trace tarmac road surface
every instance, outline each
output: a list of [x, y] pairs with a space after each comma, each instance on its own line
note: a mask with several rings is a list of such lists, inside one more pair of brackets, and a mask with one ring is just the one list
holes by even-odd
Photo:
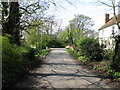
[[90, 71], [87, 69], [83, 68], [83, 66], [79, 64], [77, 60], [71, 55], [66, 51], [65, 52], [65, 48], [53, 48], [51, 52], [44, 60], [44, 62], [35, 69], [31, 71], [27, 79], [26, 79], [22, 82], [18, 84], [18, 87], [23, 88], [44, 88], [42, 89], [49, 88], [100, 88], [100, 90], [106, 88], [114, 88], [113, 86], [109, 86], [108, 82], [106, 81], [104, 81], [100, 80], [105, 78], [98, 75], [95, 75]]

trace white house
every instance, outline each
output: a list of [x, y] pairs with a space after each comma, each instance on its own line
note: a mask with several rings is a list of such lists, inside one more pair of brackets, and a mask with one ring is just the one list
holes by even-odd
[[[99, 30], [99, 41], [100, 45], [103, 45], [105, 49], [113, 49], [114, 47], [114, 40], [115, 39], [111, 38], [113, 32], [114, 33], [118, 35], [119, 34], [120, 36], [120, 30], [118, 30], [118, 26], [117, 28], [115, 17], [111, 17], [113, 18], [109, 19], [109, 14], [105, 14], [105, 23]], [[118, 18], [119, 23], [120, 21], [120, 14], [118, 14], [117, 16]]]

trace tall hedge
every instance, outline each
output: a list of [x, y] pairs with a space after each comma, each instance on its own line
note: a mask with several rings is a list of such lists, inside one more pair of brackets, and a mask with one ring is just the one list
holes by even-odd
[[118, 72], [120, 72], [120, 48], [117, 53], [113, 58], [111, 65], [112, 68]]
[[19, 46], [12, 44], [9, 43], [9, 39], [6, 37], [0, 36], [0, 39], [2, 39], [2, 82], [3, 88], [11, 86], [10, 87], [15, 84], [17, 80], [19, 80], [22, 76], [31, 66], [35, 61], [32, 57], [31, 59], [32, 54], [34, 57], [34, 53], [32, 51], [31, 57], [29, 54], [31, 53], [31, 49], [29, 49], [25, 47]]
[[102, 56], [102, 50], [99, 46], [99, 45], [98, 41], [92, 38], [86, 38], [82, 39], [82, 40], [79, 47], [80, 47], [80, 53], [85, 56], [89, 58], [90, 61], [101, 61], [103, 59]]

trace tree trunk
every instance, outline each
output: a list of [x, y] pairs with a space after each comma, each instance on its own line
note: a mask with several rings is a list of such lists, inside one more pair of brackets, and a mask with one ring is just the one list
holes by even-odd
[[[18, 2], [10, 2], [10, 6], [8, 16], [7, 14], [8, 18], [6, 19], [4, 19], [4, 13], [5, 15], [4, 10], [2, 14], [4, 20], [2, 20], [3, 36], [6, 32], [6, 34], [9, 34], [13, 37], [10, 37], [11, 44], [12, 43], [16, 43], [14, 44], [20, 45], [19, 29], [20, 16], [19, 11], [19, 6]], [[2, 7], [7, 8], [5, 6]]]

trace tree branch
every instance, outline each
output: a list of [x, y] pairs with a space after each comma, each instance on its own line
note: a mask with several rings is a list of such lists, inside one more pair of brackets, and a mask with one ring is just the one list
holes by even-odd
[[22, 7], [18, 7], [21, 9], [25, 11], [29, 14], [33, 14], [31, 13], [26, 9]]
[[113, 7], [110, 5], [105, 3], [100, 1], [100, 0], [97, 1], [100, 2], [100, 3], [110, 7]]

